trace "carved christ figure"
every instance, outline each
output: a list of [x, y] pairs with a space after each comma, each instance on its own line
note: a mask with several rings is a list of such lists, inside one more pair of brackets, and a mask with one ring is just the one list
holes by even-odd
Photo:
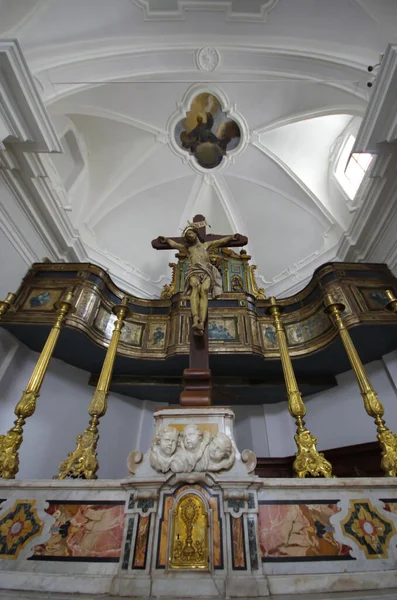
[[240, 238], [240, 234], [236, 234], [205, 242], [200, 239], [199, 231], [193, 225], [189, 225], [185, 230], [183, 234], [184, 243], [177, 242], [171, 238], [161, 236], [157, 239], [162, 243], [167, 243], [170, 247], [187, 254], [189, 264], [185, 278], [185, 295], [190, 296], [193, 334], [202, 336], [204, 332], [204, 328], [208, 313], [208, 297], [217, 298], [222, 292], [222, 280], [221, 275], [217, 268], [210, 261], [210, 255], [211, 251], [220, 247], [226, 247], [233, 241], [238, 241]]

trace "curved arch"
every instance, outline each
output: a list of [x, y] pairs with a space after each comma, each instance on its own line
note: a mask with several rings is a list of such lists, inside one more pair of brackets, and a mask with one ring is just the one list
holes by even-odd
[[325, 116], [330, 116], [340, 114], [350, 114], [354, 117], [363, 117], [365, 110], [365, 105], [361, 106], [355, 106], [341, 105], [331, 105], [326, 107], [308, 111], [299, 112], [277, 120], [266, 126], [256, 128], [253, 133], [259, 135], [265, 133], [274, 129], [298, 122], [314, 118]]

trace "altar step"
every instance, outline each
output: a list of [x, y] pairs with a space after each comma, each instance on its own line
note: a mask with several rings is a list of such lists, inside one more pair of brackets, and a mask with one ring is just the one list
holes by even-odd
[[[273, 595], [255, 598], [255, 600], [397, 600], [397, 588], [393, 590], [383, 590], [359, 591], [324, 594], [303, 594]], [[106, 595], [88, 595], [61, 593], [33, 592], [23, 591], [9, 591], [0, 589], [0, 600], [124, 600], [157, 600], [153, 597], [133, 597]], [[219, 597], [212, 597], [200, 598], [200, 600], [219, 600]], [[181, 597], [163, 598], [160, 600], [181, 600]], [[241, 598], [238, 600], [254, 600], [251, 598]], [[182, 600], [189, 600], [188, 595]]]

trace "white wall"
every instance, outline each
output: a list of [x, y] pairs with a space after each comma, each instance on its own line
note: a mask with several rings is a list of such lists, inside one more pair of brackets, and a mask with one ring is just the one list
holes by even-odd
[[253, 450], [256, 455], [264, 457], [269, 456], [269, 449], [268, 438], [262, 405], [247, 405], [242, 406], [234, 406], [235, 418], [235, 433], [237, 445], [240, 451], [247, 449]]
[[[306, 398], [307, 414], [306, 423], [308, 427], [318, 438], [318, 449], [324, 449], [368, 442], [376, 440], [376, 426], [373, 419], [366, 412], [354, 374], [350, 371], [338, 377], [338, 386], [323, 393]], [[396, 368], [397, 359], [394, 352], [394, 356], [388, 355], [383, 360], [373, 362], [365, 366], [367, 373], [376, 392], [385, 409], [385, 418], [387, 426], [397, 433], [397, 395], [385, 363], [387, 361]]]
[[[20, 470], [17, 478], [49, 478], [57, 474], [59, 464], [75, 446], [75, 437], [88, 426], [89, 416], [87, 411], [94, 389], [88, 385], [88, 373], [57, 360], [52, 360], [42, 387], [35, 414], [27, 420], [24, 431], [24, 440], [20, 452]], [[355, 378], [351, 371], [338, 376], [338, 386], [328, 391], [305, 398], [307, 410], [306, 423], [311, 432], [318, 437], [318, 450], [368, 442], [376, 440], [376, 428], [372, 418], [366, 414]], [[131, 450], [148, 451], [154, 431], [153, 413], [158, 404], [148, 401], [140, 401], [110, 393], [107, 414], [101, 419], [98, 453], [100, 468], [98, 474], [100, 478], [121, 478], [127, 475], [126, 458]], [[296, 448], [294, 440], [295, 424], [288, 411], [287, 402], [272, 405], [246, 406], [234, 406], [236, 418], [236, 438], [239, 449], [251, 448], [259, 457], [281, 457], [294, 455]], [[5, 433], [12, 425], [15, 418], [13, 411], [28, 381], [38, 356], [17, 341], [0, 327], [0, 434]], [[387, 426], [397, 434], [397, 350], [365, 367], [384, 407]]]
[[[376, 441], [376, 427], [373, 420], [365, 411], [362, 398], [353, 372], [349, 371], [337, 377], [338, 386], [316, 395], [304, 398], [307, 414], [305, 418], [306, 426], [318, 438], [317, 448], [321, 450]], [[294, 419], [289, 415], [287, 401], [272, 405], [266, 404], [262, 407], [252, 406], [235, 406], [236, 420], [236, 437], [239, 448], [251, 448], [259, 457], [283, 457], [292, 455], [297, 451], [293, 437], [296, 430]], [[387, 426], [397, 434], [397, 350], [382, 358], [365, 366], [372, 384], [385, 409], [385, 418]]]
[[[38, 399], [36, 411], [32, 417], [27, 419], [24, 431], [24, 439], [20, 452], [20, 470], [17, 478], [49, 478], [57, 474], [59, 464], [76, 446], [76, 435], [83, 432], [89, 421], [88, 408], [94, 389], [88, 386], [88, 373], [55, 359], [51, 362]], [[98, 474], [100, 478], [121, 478], [127, 475], [126, 458], [131, 450], [138, 449], [145, 451], [151, 438], [151, 415], [154, 409], [153, 403], [146, 403], [144, 409], [141, 401], [110, 393], [108, 401], [108, 410], [99, 425], [100, 437], [98, 451], [98, 456], [100, 467]], [[0, 433], [5, 433], [12, 425], [15, 419], [14, 408], [28, 381], [39, 355], [20, 344], [15, 352], [15, 342], [11, 343], [12, 337], [0, 329], [0, 365], [7, 365], [0, 382]], [[16, 353], [8, 365], [8, 358], [12, 350]], [[139, 433], [143, 424], [145, 428], [144, 436]], [[143, 447], [136, 447], [140, 437]]]

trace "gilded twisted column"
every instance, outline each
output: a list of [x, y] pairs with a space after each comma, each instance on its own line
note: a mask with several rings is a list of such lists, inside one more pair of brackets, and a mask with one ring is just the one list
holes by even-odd
[[386, 290], [386, 295], [388, 299], [388, 303], [386, 305], [386, 309], [392, 312], [393, 312], [397, 313], [397, 300], [392, 290]]
[[319, 453], [316, 447], [317, 438], [305, 427], [303, 418], [306, 414], [306, 409], [299, 391], [288, 349], [286, 334], [281, 318], [281, 308], [276, 302], [275, 298], [271, 296], [268, 311], [273, 317], [273, 321], [275, 329], [287, 391], [289, 412], [295, 420], [297, 427], [297, 431], [294, 437], [298, 450], [295, 455], [293, 466], [295, 472], [298, 477], [302, 478], [309, 474], [312, 476], [317, 476], [332, 477], [332, 466], [324, 457], [323, 453]]
[[326, 294], [324, 299], [326, 307], [326, 312], [330, 314], [339, 333], [346, 351], [353, 370], [356, 376], [366, 412], [369, 416], [373, 417], [377, 426], [377, 436], [381, 449], [382, 458], [381, 461], [381, 467], [387, 476], [395, 477], [397, 473], [397, 436], [390, 430], [386, 427], [385, 422], [382, 418], [384, 414], [384, 408], [372, 386], [356, 349], [349, 333], [344, 323], [342, 316], [345, 306], [341, 303], [335, 302], [331, 294]]
[[118, 345], [122, 329], [126, 318], [131, 312], [127, 305], [128, 297], [124, 297], [121, 304], [114, 306], [112, 310], [117, 317], [112, 335], [102, 368], [98, 383], [88, 410], [90, 417], [89, 425], [82, 434], [76, 437], [77, 446], [75, 451], [68, 454], [67, 458], [60, 464], [57, 479], [65, 479], [66, 477], [86, 479], [96, 479], [99, 466], [97, 458], [97, 447], [99, 436], [98, 429], [99, 419], [106, 414], [107, 406], [107, 399]]
[[58, 313], [55, 323], [52, 328], [34, 369], [30, 379], [24, 392], [14, 411], [17, 417], [13, 426], [6, 435], [0, 436], [0, 477], [6, 479], [13, 479], [19, 469], [19, 456], [18, 452], [23, 440], [23, 427], [27, 418], [32, 416], [35, 411], [37, 398], [39, 397], [40, 389], [63, 324], [67, 314], [71, 311], [72, 307], [71, 303], [73, 296], [72, 292], [67, 292], [63, 299], [57, 303]]
[[16, 295], [13, 293], [9, 292], [6, 297], [4, 301], [0, 301], [0, 318], [7, 312], [13, 303]]

